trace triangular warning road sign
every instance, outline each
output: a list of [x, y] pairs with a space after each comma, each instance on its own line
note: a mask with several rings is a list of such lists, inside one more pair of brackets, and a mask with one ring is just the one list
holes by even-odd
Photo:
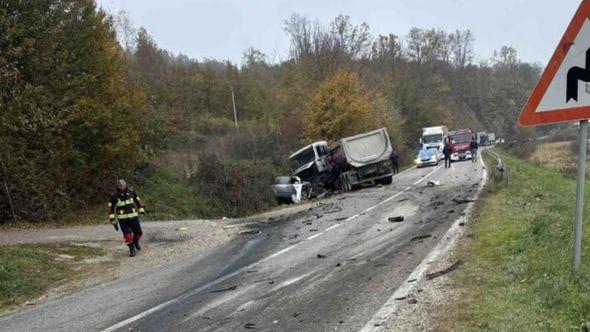
[[524, 126], [530, 126], [560, 122], [590, 119], [590, 0], [583, 0], [579, 8], [564, 35], [523, 110], [519, 118], [519, 125]]

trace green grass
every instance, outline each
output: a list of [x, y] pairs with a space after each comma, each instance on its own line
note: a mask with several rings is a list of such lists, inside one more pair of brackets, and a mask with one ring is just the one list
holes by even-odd
[[147, 213], [146, 220], [164, 220], [213, 217], [216, 211], [209, 202], [210, 200], [194, 186], [192, 186], [186, 181], [164, 171], [160, 170], [145, 179], [141, 185], [139, 193], [141, 198], [145, 201]]
[[[509, 171], [509, 185], [498, 186], [496, 176], [492, 176], [492, 184], [479, 203], [470, 231], [474, 236], [461, 247], [457, 255], [466, 262], [465, 267], [453, 276], [453, 283], [459, 292], [460, 302], [452, 305], [440, 321], [445, 330], [524, 331], [551, 331], [578, 328], [590, 322], [590, 224], [586, 224], [582, 269], [576, 273], [571, 266], [573, 238], [573, 214], [575, 202], [575, 179], [570, 176], [504, 155]], [[590, 216], [590, 204], [586, 204], [586, 222]], [[491, 159], [488, 169], [493, 169]]]
[[[58, 245], [43, 245], [39, 246], [29, 245], [22, 245], [18, 246], [0, 246], [0, 311], [36, 298], [40, 296], [49, 289], [62, 285], [83, 275], [84, 269], [76, 269], [76, 263], [87, 257], [99, 256], [104, 254], [102, 249], [80, 246]], [[71, 255], [73, 259], [63, 260], [56, 260], [60, 254]]]

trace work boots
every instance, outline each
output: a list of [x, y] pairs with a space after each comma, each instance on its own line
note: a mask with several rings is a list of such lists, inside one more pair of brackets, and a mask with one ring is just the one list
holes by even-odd
[[130, 254], [129, 252], [129, 256], [131, 257], [134, 257], [136, 255], [136, 251], [135, 247], [133, 243], [129, 243], [131, 244], [128, 244]]
[[137, 251], [141, 250], [141, 248], [139, 244], [139, 241], [137, 240], [133, 242], [133, 244], [135, 248]]

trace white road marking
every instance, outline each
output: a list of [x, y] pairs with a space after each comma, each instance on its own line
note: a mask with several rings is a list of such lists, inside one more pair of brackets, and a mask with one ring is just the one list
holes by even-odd
[[[212, 281], [202, 286], [192, 290], [184, 294], [155, 306], [149, 309], [116, 324], [101, 331], [102, 332], [109, 332], [114, 331], [139, 320], [169, 305], [179, 302], [208, 288], [224, 281], [250, 269], [261, 262], [265, 262], [281, 255], [293, 249], [303, 242], [301, 242], [283, 249], [261, 260], [244, 267], [229, 274]], [[344, 222], [350, 221], [375, 208], [382, 205], [403, 194], [413, 187], [409, 186], [400, 192], [376, 204], [360, 213], [347, 218]], [[339, 223], [332, 226], [324, 231], [309, 237], [305, 240], [308, 241], [324, 234], [328, 230], [333, 229], [341, 225], [343, 223]], [[440, 169], [443, 166], [439, 166], [420, 180], [413, 185], [416, 185]], [[415, 168], [415, 166], [395, 175], [398, 176]]]
[[306, 237], [306, 241], [307, 239], [308, 241], [313, 239], [319, 236], [323, 235], [323, 232], [320, 232], [307, 238]]
[[341, 223], [337, 223], [339, 224], [335, 224], [324, 230], [326, 231], [323, 232], [326, 232], [338, 227], [341, 226]]
[[[459, 236], [463, 233], [464, 227], [459, 226], [460, 223], [468, 221], [472, 212], [474, 206], [474, 202], [470, 202], [464, 210], [465, 214], [456, 220], [453, 224], [423, 261], [416, 267], [408, 277], [369, 321], [363, 327], [359, 332], [372, 332], [383, 331], [385, 322], [389, 319], [402, 302], [394, 299], [406, 296], [414, 290], [419, 283], [424, 278], [429, 265], [450, 249], [455, 243]], [[487, 172], [482, 158], [480, 158], [480, 162], [483, 168], [481, 185], [479, 187], [474, 197], [475, 202], [478, 199], [487, 181]], [[415, 280], [412, 282], [408, 281]]]
[[414, 185], [416, 185], [423, 181], [431, 175], [443, 167], [442, 165], [440, 166], [439, 166], [425, 176], [420, 179], [413, 184]]

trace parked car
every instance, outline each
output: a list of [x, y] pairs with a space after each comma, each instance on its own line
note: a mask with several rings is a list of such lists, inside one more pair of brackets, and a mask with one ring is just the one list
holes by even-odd
[[418, 168], [428, 166], [434, 166], [438, 165], [439, 161], [438, 154], [438, 150], [435, 148], [431, 148], [427, 149], [421, 149], [418, 153], [418, 155], [415, 161], [416, 165]]
[[284, 203], [298, 203], [310, 199], [312, 194], [312, 187], [311, 183], [303, 181], [297, 176], [279, 176], [274, 178], [271, 188], [279, 204]]

